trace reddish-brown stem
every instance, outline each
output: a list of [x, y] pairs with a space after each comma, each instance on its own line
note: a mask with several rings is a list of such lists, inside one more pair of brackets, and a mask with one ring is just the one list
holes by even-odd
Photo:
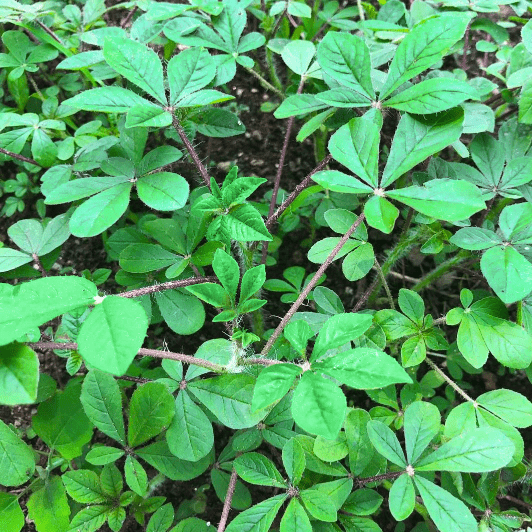
[[41, 22], [38, 20], [36, 20], [37, 24], [49, 35], [60, 44], [63, 44], [60, 38], [49, 28]]
[[468, 25], [465, 32], [464, 40], [464, 44], [462, 60], [462, 69], [466, 71], [467, 65], [467, 55], [469, 46], [470, 32], [470, 24], [468, 24]]
[[210, 179], [206, 168], [201, 161], [198, 155], [187, 136], [179, 121], [174, 114], [172, 117], [172, 124], [186, 148], [193, 161], [195, 165], [202, 177], [206, 186], [210, 189]]
[[33, 252], [32, 257], [34, 262], [43, 277], [47, 277], [49, 275], [48, 274], [44, 268], [37, 254]]
[[369, 298], [373, 291], [376, 287], [380, 280], [378, 274], [373, 281], [356, 304], [352, 310], [352, 312], [358, 312]]
[[4, 154], [18, 160], [32, 164], [36, 166], [41, 167], [41, 165], [34, 160], [32, 159], [19, 154], [14, 153], [3, 148], [0, 148], [0, 153]]
[[129, 298], [133, 298], [156, 292], [188, 286], [201, 283], [212, 282], [217, 282], [216, 277], [196, 277], [182, 280], [172, 281], [128, 291], [116, 294], [117, 296]]
[[269, 231], [283, 213], [293, 202], [302, 191], [309, 186], [312, 176], [319, 171], [320, 171], [329, 163], [332, 158], [333, 157], [329, 154], [314, 168], [283, 202], [271, 216], [269, 216], [265, 224]]
[[328, 256], [324, 262], [299, 296], [287, 313], [283, 318], [261, 352], [261, 356], [266, 356], [284, 329], [303, 302], [322, 276], [351, 235], [363, 221], [365, 217], [364, 212], [358, 216], [356, 220], [346, 233], [343, 235], [338, 243]]
[[394, 479], [400, 476], [406, 472], [404, 471], [400, 471], [396, 472], [390, 472], [370, 477], [355, 480], [359, 487], [363, 486], [369, 483], [376, 482], [383, 480]]
[[217, 532], [223, 532], [225, 531], [233, 497], [238, 477], [236, 470], [233, 468], [230, 478], [225, 499], [222, 513], [218, 527]]
[[516, 498], [510, 495], [500, 495], [498, 498], [507, 500], [514, 503], [514, 504], [522, 506], [528, 509], [528, 510], [532, 510], [532, 504], [526, 502]]
[[119, 376], [121, 377], [115, 376], [116, 381], [117, 380], [123, 380], [133, 382], [140, 384], [144, 384], [148, 382], [152, 382], [152, 380], [150, 379], [140, 377], [136, 377], [125, 375]]
[[132, 18], [136, 12], [138, 8], [138, 6], [134, 6], [132, 10], [128, 13], [127, 17], [124, 19], [120, 25], [121, 28], [123, 29], [127, 28]]
[[[280, 186], [281, 179], [288, 147], [295, 118], [294, 115], [288, 119], [286, 132], [282, 148], [275, 179], [269, 208], [268, 219], [272, 216], [274, 212]], [[265, 264], [267, 256], [268, 244], [267, 240], [262, 242], [262, 251], [261, 264]], [[302, 76], [296, 93], [301, 95], [306, 77]]]

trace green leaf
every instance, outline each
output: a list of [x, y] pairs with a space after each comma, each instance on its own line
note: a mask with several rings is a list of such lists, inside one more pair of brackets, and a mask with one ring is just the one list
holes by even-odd
[[410, 476], [406, 474], [403, 474], [394, 481], [389, 493], [389, 506], [390, 512], [395, 519], [399, 521], [402, 521], [411, 515], [415, 506], [415, 494], [414, 485]]
[[243, 274], [240, 290], [240, 296], [239, 300], [240, 304], [252, 297], [261, 289], [266, 279], [265, 265], [260, 265], [249, 269]]
[[172, 114], [163, 108], [155, 105], [143, 105], [132, 107], [128, 112], [125, 125], [127, 128], [142, 127], [149, 127], [166, 128], [172, 124]]
[[160, 172], [140, 178], [136, 184], [139, 198], [150, 208], [162, 211], [172, 211], [180, 209], [185, 205], [189, 195], [189, 186], [186, 180], [181, 176], [177, 174], [169, 172]]
[[472, 227], [466, 227], [459, 230], [450, 238], [450, 242], [461, 248], [469, 250], [481, 250], [490, 248], [502, 243], [502, 239], [495, 233], [487, 229]]
[[503, 145], [487, 133], [481, 133], [474, 138], [469, 147], [471, 153], [471, 157], [488, 182], [492, 186], [498, 186], [500, 178], [504, 168], [505, 156]]
[[286, 499], [286, 495], [282, 494], [263, 501], [240, 513], [236, 518], [231, 521], [226, 529], [226, 532], [264, 532], [269, 530], [279, 510]]
[[131, 108], [137, 106], [150, 106], [151, 103], [134, 92], [120, 87], [112, 86], [107, 86], [83, 91], [71, 98], [64, 101], [62, 105], [66, 107], [71, 107], [86, 111], [121, 113], [127, 112]]
[[103, 48], [104, 58], [111, 68], [149, 94], [163, 105], [167, 105], [163, 77], [163, 71], [161, 62], [158, 56], [153, 50], [142, 44], [128, 39], [117, 37], [110, 39], [106, 39]]
[[421, 471], [434, 471], [438, 470], [466, 472], [483, 472], [492, 471], [502, 468], [511, 460], [514, 450], [514, 445], [503, 433], [495, 429], [487, 428], [472, 429], [462, 433], [445, 443], [432, 453], [415, 465], [415, 469]]
[[[230, 475], [220, 469], [213, 468], [211, 471], [211, 481], [213, 486], [220, 501], [224, 501], [226, 497], [230, 479]], [[251, 506], [251, 496], [247, 487], [239, 480], [237, 480], [234, 494], [231, 503], [231, 508], [238, 510], [245, 510]], [[190, 530], [190, 532], [194, 532], [196, 531]]]
[[148, 382], [138, 388], [133, 394], [130, 404], [128, 434], [128, 441], [130, 446], [135, 447], [141, 444], [160, 433], [169, 426], [175, 412], [174, 401], [172, 396], [164, 384], [156, 382]]
[[100, 485], [100, 481], [97, 475], [94, 471], [80, 469], [75, 471], [68, 471], [61, 476], [62, 480], [68, 494], [77, 502], [85, 504], [105, 503], [109, 498], [104, 494]]
[[27, 445], [0, 419], [0, 484], [4, 486], [17, 486], [27, 481], [32, 475], [35, 469], [35, 458], [32, 449]]
[[372, 420], [368, 422], [367, 427], [368, 436], [377, 452], [393, 463], [403, 468], [405, 468], [407, 464], [404, 454], [396, 435], [394, 433], [388, 426], [381, 422], [376, 420]]
[[53, 189], [47, 196], [45, 202], [47, 205], [51, 205], [65, 203], [75, 201], [112, 188], [118, 185], [126, 183], [130, 178], [126, 175], [120, 175], [118, 176], [108, 176], [84, 178], [77, 179], [66, 182]]
[[257, 240], [270, 241], [273, 239], [266, 227], [262, 218], [257, 210], [252, 206], [248, 204], [244, 204], [238, 206], [227, 215], [223, 219], [226, 225], [226, 229], [235, 241], [252, 241]]
[[317, 99], [315, 95], [309, 94], [299, 94], [290, 96], [284, 100], [274, 113], [275, 118], [279, 119], [286, 118], [297, 115], [302, 115], [327, 108], [328, 104]]
[[33, 350], [22, 344], [14, 343], [0, 347], [0, 383], [2, 383], [0, 389], [0, 404], [10, 405], [25, 404], [30, 404], [36, 401], [39, 376], [39, 361], [37, 356]]
[[168, 326], [176, 333], [182, 335], [189, 335], [198, 331], [203, 325], [205, 321], [205, 311], [201, 302], [195, 297], [178, 289], [155, 293], [155, 297], [161, 313]]
[[0, 493], [0, 522], [2, 522], [4, 528], [4, 532], [20, 532], [24, 525], [25, 521], [23, 512], [18, 501], [18, 497], [15, 495], [7, 493]]
[[337, 348], [357, 338], [366, 332], [372, 324], [372, 316], [367, 314], [347, 313], [335, 315], [329, 318], [320, 331], [316, 340], [310, 359], [311, 362], [316, 361], [325, 354], [328, 350]]
[[350, 88], [370, 99], [375, 97], [370, 75], [371, 64], [369, 50], [365, 42], [357, 36], [346, 33], [328, 32], [322, 40], [318, 48], [317, 55], [318, 61], [324, 72], [342, 85]]
[[378, 186], [378, 169], [380, 134], [379, 128], [367, 118], [362, 117], [352, 119], [346, 124], [339, 128], [332, 136], [328, 144], [328, 148], [333, 158], [345, 166], [364, 181], [374, 188]]
[[346, 409], [346, 399], [340, 388], [331, 381], [308, 371], [303, 375], [293, 395], [292, 404], [292, 414], [295, 422], [304, 430], [331, 440], [336, 438], [344, 421]]
[[525, 124], [532, 124], [532, 81], [527, 81], [523, 86], [521, 92], [519, 100], [519, 107], [518, 118], [520, 123]]
[[506, 304], [510, 304], [525, 298], [532, 290], [532, 264], [514, 248], [510, 246], [498, 246], [487, 250], [483, 255], [480, 263], [482, 272], [490, 286], [501, 300]]
[[440, 413], [437, 407], [430, 403], [422, 401], [415, 401], [406, 408], [404, 416], [404, 427], [406, 452], [409, 464], [415, 463], [422, 454], [434, 437], [439, 433], [441, 424]]
[[425, 305], [423, 299], [416, 292], [402, 288], [399, 290], [398, 303], [403, 313], [420, 327], [422, 325], [425, 312]]
[[120, 265], [125, 271], [133, 273], [143, 273], [161, 269], [171, 265], [179, 259], [179, 256], [166, 250], [159, 245], [155, 244], [149, 244], [140, 243], [136, 244], [131, 244], [124, 249], [120, 254]]
[[367, 424], [371, 418], [368, 412], [362, 409], [357, 408], [348, 411], [344, 425], [349, 454], [349, 463], [350, 469], [353, 474], [358, 476], [366, 467], [371, 461], [374, 452], [367, 431]]
[[379, 350], [367, 348], [357, 348], [338, 353], [312, 365], [313, 371], [326, 373], [342, 383], [357, 389], [374, 389], [398, 383], [412, 383], [411, 378], [394, 358]]
[[85, 530], [89, 532], [94, 532], [100, 528], [106, 521], [110, 507], [107, 505], [93, 505], [82, 509], [72, 519], [68, 532], [76, 532], [79, 530]]
[[392, 107], [401, 111], [418, 114], [427, 114], [445, 111], [458, 105], [468, 99], [474, 99], [478, 100], [477, 91], [466, 82], [451, 78], [431, 78], [414, 85], [392, 96], [383, 103], [386, 107]]
[[462, 131], [463, 111], [460, 107], [424, 118], [416, 117], [406, 114], [402, 116], [397, 127], [388, 159], [381, 180], [381, 187], [386, 188], [409, 170], [426, 159], [459, 139]]
[[306, 462], [304, 450], [300, 443], [295, 438], [291, 438], [283, 447], [282, 452], [282, 462], [289, 479], [292, 485], [297, 486], [301, 479], [306, 466]]
[[302, 370], [300, 367], [294, 364], [276, 364], [265, 367], [259, 374], [254, 387], [251, 409], [254, 413], [282, 399], [288, 392], [292, 386], [297, 376], [301, 374]]
[[532, 403], [525, 397], [517, 392], [505, 389], [498, 389], [483, 394], [476, 398], [476, 402], [514, 427], [525, 428], [532, 425]]
[[148, 525], [146, 532], [166, 532], [171, 525], [174, 519], [174, 510], [172, 504], [168, 503], [159, 508], [152, 516]]
[[113, 447], [101, 446], [92, 448], [85, 457], [86, 461], [94, 465], [105, 465], [112, 462], [116, 461], [124, 455], [124, 451]]
[[214, 442], [214, 435], [211, 423], [202, 409], [193, 402], [188, 393], [184, 390], [179, 393], [175, 401], [175, 414], [169, 427], [166, 433], [166, 438], [170, 451], [176, 456], [184, 460], [195, 462], [207, 455], [212, 449]]
[[271, 460], [259, 453], [252, 452], [248, 452], [237, 457], [233, 462], [233, 466], [241, 478], [247, 482], [256, 485], [277, 487], [282, 488], [287, 488], [286, 483], [277, 469]]
[[95, 236], [101, 233], [115, 223], [124, 213], [128, 207], [131, 187], [132, 183], [122, 183], [98, 194], [86, 201], [76, 209], [70, 220], [70, 230], [73, 235], [80, 237], [86, 237]]
[[3, 246], [0, 250], [0, 272], [6, 272], [33, 261], [32, 257], [26, 253], [21, 252], [17, 250], [8, 248]]
[[[297, 498], [292, 498], [289, 503], [281, 520], [280, 525], [280, 532], [312, 532], [313, 529], [307, 514], [303, 507]], [[299, 42], [306, 42], [304, 41], [296, 41]]]
[[149, 323], [147, 316], [141, 304], [131, 299], [114, 296], [109, 296], [104, 298], [103, 302], [94, 308], [82, 325], [78, 337], [78, 348], [80, 353], [89, 364], [97, 368], [117, 376], [124, 375], [144, 341]]
[[217, 249], [215, 253], [212, 266], [215, 273], [223, 286], [234, 302], [236, 294], [240, 280], [240, 269], [235, 259], [225, 251], [221, 249]]
[[364, 204], [364, 212], [368, 225], [388, 234], [392, 232], [395, 225], [395, 222], [399, 215], [399, 210], [390, 202], [380, 195], [374, 195]]
[[316, 489], [307, 489], [300, 492], [300, 498], [308, 512], [315, 518], [321, 521], [330, 522], [336, 522], [337, 518], [337, 513], [336, 508], [331, 498], [322, 493]]
[[86, 414], [93, 424], [102, 432], [117, 441], [123, 445], [126, 443], [125, 436], [124, 422], [122, 415], [122, 400], [120, 391], [117, 381], [110, 375], [102, 371], [96, 369], [90, 371], [85, 378], [82, 387], [80, 399]]
[[136, 494], [142, 497], [146, 497], [148, 486], [148, 480], [146, 472], [140, 463], [130, 455], [128, 455], [125, 462], [124, 468], [125, 478], [128, 485]]
[[170, 105], [174, 105], [183, 97], [207, 86], [214, 78], [216, 74], [216, 68], [212, 59], [207, 50], [200, 48], [189, 48], [174, 56], [168, 63], [167, 70], [168, 80], [170, 88]]
[[81, 455], [83, 446], [92, 439], [93, 425], [85, 414], [80, 400], [81, 382], [71, 382], [62, 392], [58, 392], [48, 400], [40, 404], [36, 414], [32, 419], [32, 426], [36, 433], [50, 448], [55, 450], [69, 461]]
[[221, 423], [232, 429], [245, 429], [257, 424], [267, 414], [263, 409], [253, 413], [251, 406], [253, 390], [256, 380], [249, 374], [227, 374], [222, 376], [190, 382], [187, 389], [219, 419]]
[[200, 299], [216, 307], [224, 308], [231, 305], [231, 301], [229, 295], [221, 285], [214, 283], [202, 283], [195, 285], [187, 286], [186, 290]]
[[475, 185], [463, 180], [436, 179], [427, 182], [422, 186], [413, 186], [388, 192], [388, 196], [412, 207], [422, 214], [443, 220], [453, 222], [464, 220], [485, 208], [485, 204], [480, 191]]
[[399, 46], [390, 65], [386, 81], [380, 92], [380, 100], [384, 99], [403, 84], [417, 75], [436, 64], [463, 35], [470, 18], [455, 14], [451, 16], [441, 16], [423, 20], [408, 33]]
[[60, 476], [52, 475], [48, 478], [44, 487], [34, 492], [30, 497], [27, 503], [28, 513], [29, 517], [34, 521], [36, 529], [40, 532], [66, 532], [69, 528], [69, 523], [70, 509], [65, 489], [61, 480]]
[[326, 439], [319, 436], [315, 439], [313, 450], [317, 457], [327, 462], [333, 462], [344, 459], [349, 454], [349, 450], [347, 445], [345, 432], [340, 432], [335, 440]]
[[296, 40], [294, 41], [289, 41], [283, 49], [281, 56], [286, 65], [295, 73], [302, 76], [307, 72], [316, 52], [315, 46], [311, 41]]
[[[63, 277], [47, 277], [21, 284], [14, 288], [10, 285], [0, 284], [0, 307], [10, 309], [10, 313], [1, 313], [0, 318], [0, 345], [5, 345], [15, 340], [31, 329], [37, 327], [58, 316], [77, 308], [89, 305], [94, 302], [94, 297], [98, 295], [97, 288], [92, 282], [80, 277], [67, 276]], [[46, 307], [41, 303], [46, 300]]]
[[440, 531], [444, 531], [451, 530], [459, 532], [477, 532], [478, 528], [478, 523], [464, 503], [450, 494], [449, 492], [427, 480], [423, 476], [415, 475], [414, 481], [430, 516]]

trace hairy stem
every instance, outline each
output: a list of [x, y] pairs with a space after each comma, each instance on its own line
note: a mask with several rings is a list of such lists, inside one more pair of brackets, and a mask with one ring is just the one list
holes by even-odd
[[270, 337], [267, 343], [261, 352], [261, 356], [266, 356], [275, 342], [291, 319], [301, 305], [327, 269], [343, 246], [347, 241], [351, 235], [363, 221], [365, 217], [364, 213], [361, 213], [351, 227], [342, 237], [338, 243], [329, 255], [294, 303]]
[[133, 298], [149, 294], [163, 291], [192, 285], [201, 283], [212, 282], [218, 282], [217, 277], [195, 277], [187, 279], [172, 281], [128, 291], [116, 294], [117, 296], [129, 298]]
[[258, 79], [262, 86], [266, 89], [272, 92], [278, 96], [281, 100], [285, 100], [285, 95], [278, 89], [270, 83], [260, 74], [252, 68], [248, 67], [244, 67], [248, 72]]
[[201, 161], [198, 155], [190, 141], [176, 116], [172, 114], [172, 124], [181, 139], [193, 161], [195, 165], [203, 179], [206, 186], [210, 189], [210, 179], [206, 168]]
[[14, 153], [3, 148], [0, 148], [0, 153], [4, 154], [15, 159], [32, 164], [36, 166], [41, 167], [41, 165], [34, 160], [32, 159], [19, 154]]
[[217, 532], [224, 532], [226, 527], [232, 500], [236, 486], [236, 484], [238, 477], [236, 470], [233, 467], [231, 474], [224, 503], [222, 514], [220, 520], [218, 527]]
[[416, 292], [419, 292], [441, 277], [455, 266], [470, 256], [469, 250], [462, 250], [454, 256], [438, 266], [430, 272], [410, 289]]
[[375, 266], [379, 275], [381, 283], [383, 284], [385, 291], [387, 295], [388, 301], [391, 309], [395, 310], [395, 306], [393, 297], [385, 276], [381, 267], [377, 259], [375, 257]]
[[477, 404], [472, 398], [447, 375], [431, 360], [427, 356], [424, 361], [445, 380], [453, 389], [467, 401], [472, 402], [474, 406]]

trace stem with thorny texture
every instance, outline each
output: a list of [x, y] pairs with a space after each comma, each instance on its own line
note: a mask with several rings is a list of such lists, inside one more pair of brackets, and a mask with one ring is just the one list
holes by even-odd
[[390, 472], [366, 478], [356, 479], [355, 482], [359, 488], [369, 483], [376, 482], [383, 480], [395, 479], [405, 473], [405, 471], [399, 471], [397, 472]]
[[453, 389], [467, 401], [471, 402], [476, 408], [477, 404], [475, 400], [474, 400], [448, 376], [431, 360], [427, 356], [424, 361], [447, 382]]
[[262, 75], [257, 72], [252, 68], [248, 67], [244, 67], [249, 73], [256, 77], [264, 88], [271, 91], [279, 97], [281, 101], [285, 99], [285, 95], [278, 89], [266, 80]]
[[226, 527], [232, 500], [236, 486], [238, 475], [235, 469], [233, 467], [229, 482], [225, 499], [222, 513], [218, 527], [217, 532], [224, 532]]
[[218, 282], [217, 278], [213, 277], [195, 277], [187, 279], [172, 281], [128, 291], [116, 294], [116, 295], [120, 297], [133, 298], [156, 292], [188, 286], [201, 283], [212, 282]]
[[[280, 183], [289, 143], [293, 126], [295, 120], [295, 116], [291, 116], [288, 120], [287, 127], [279, 161], [273, 189], [269, 207], [268, 220], [272, 216], [274, 212], [280, 186]], [[261, 264], [265, 264], [267, 258], [268, 242], [263, 240], [262, 245], [262, 251]], [[301, 94], [305, 81], [305, 76], [302, 76], [297, 90], [297, 94]]]
[[49, 28], [40, 21], [36, 20], [35, 22], [49, 35], [56, 41], [62, 45], [63, 45], [63, 43], [59, 37]]
[[385, 276], [381, 267], [377, 259], [375, 257], [375, 266], [382, 283], [385, 289], [386, 294], [390, 305], [391, 310], [395, 310], [395, 306], [392, 294], [389, 286], [386, 280], [386, 276]]
[[18, 160], [29, 163], [36, 166], [41, 167], [41, 165], [34, 160], [30, 158], [28, 158], [19, 154], [14, 153], [3, 148], [0, 148], [0, 153], [1, 153]]
[[303, 302], [322, 276], [351, 235], [363, 221], [365, 217], [364, 213], [361, 213], [348, 231], [343, 235], [338, 243], [323, 263], [289, 310], [268, 340], [260, 355], [266, 356], [275, 342], [291, 319]]
[[187, 136], [179, 121], [175, 115], [172, 115], [172, 124], [181, 139], [199, 172], [201, 175], [206, 185], [210, 189], [210, 179], [206, 168], [201, 161], [198, 155]]

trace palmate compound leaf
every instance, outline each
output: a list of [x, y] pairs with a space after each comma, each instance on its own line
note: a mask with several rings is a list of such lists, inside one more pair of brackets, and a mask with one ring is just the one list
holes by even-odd
[[21, 284], [15, 287], [5, 284], [0, 284], [0, 307], [10, 311], [0, 313], [0, 345], [5, 345], [15, 340], [31, 329], [37, 327], [58, 316], [74, 309], [92, 304], [98, 293], [96, 285], [84, 278], [71, 276], [63, 277], [47, 277]]
[[117, 376], [124, 375], [144, 341], [148, 326], [148, 319], [142, 306], [136, 301], [116, 296], [109, 296], [96, 306], [88, 317], [83, 323], [78, 336], [78, 349], [83, 358], [92, 366]]

